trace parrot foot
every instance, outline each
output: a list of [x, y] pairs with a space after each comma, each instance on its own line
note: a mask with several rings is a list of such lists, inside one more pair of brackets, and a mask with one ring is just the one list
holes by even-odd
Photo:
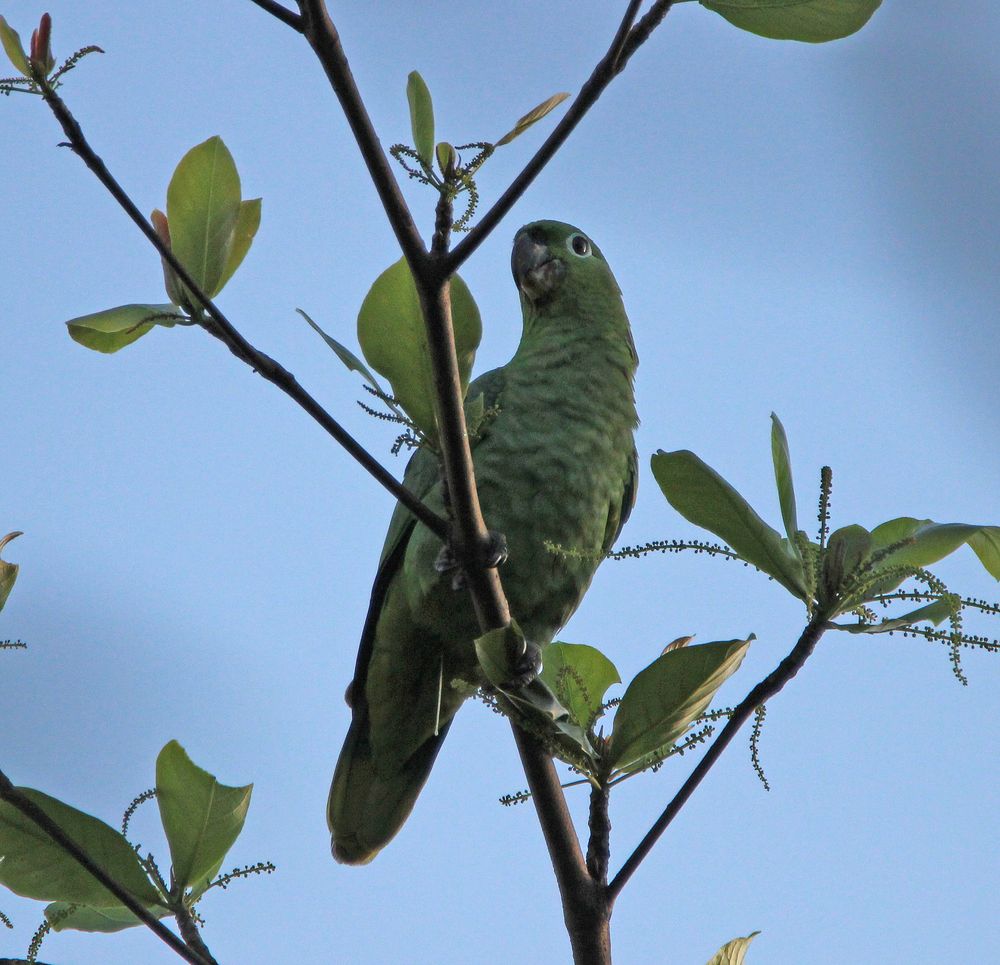
[[[451, 574], [452, 589], [456, 591], [466, 588], [467, 582], [462, 565], [449, 542], [444, 544], [435, 561], [435, 570], [440, 574]], [[501, 533], [489, 530], [487, 540], [480, 549], [480, 566], [489, 569], [497, 568], [506, 561], [508, 554], [506, 537]]]
[[529, 641], [525, 640], [525, 647], [523, 652], [515, 658], [510, 668], [511, 678], [506, 681], [502, 689], [507, 690], [516, 690], [524, 687], [531, 683], [538, 675], [542, 668], [542, 651], [538, 645]]

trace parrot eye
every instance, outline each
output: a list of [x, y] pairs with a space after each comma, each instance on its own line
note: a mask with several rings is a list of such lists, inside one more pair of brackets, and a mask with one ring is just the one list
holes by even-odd
[[588, 239], [581, 234], [574, 234], [569, 241], [569, 245], [572, 251], [577, 255], [581, 257], [587, 256], [591, 254], [591, 245]]

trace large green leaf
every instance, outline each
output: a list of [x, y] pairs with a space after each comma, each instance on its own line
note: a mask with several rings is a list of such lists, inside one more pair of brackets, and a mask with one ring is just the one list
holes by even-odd
[[824, 602], [839, 597], [842, 605], [839, 609], [850, 609], [854, 595], [845, 598], [843, 591], [851, 578], [870, 555], [873, 547], [872, 535], [863, 526], [852, 524], [839, 529], [830, 535], [824, 554], [821, 573], [822, 597]]
[[15, 68], [26, 77], [31, 77], [28, 61], [18, 32], [11, 27], [2, 15], [0, 17], [0, 41], [8, 57]]
[[748, 936], [734, 939], [722, 947], [706, 965], [743, 965], [750, 943], [761, 932], [755, 931]]
[[717, 535], [738, 554], [783, 585], [798, 598], [806, 600], [807, 593], [801, 561], [789, 543], [763, 521], [736, 490], [716, 472], [690, 451], [665, 452], [660, 450], [652, 458], [651, 463], [654, 476], [667, 499], [678, 512], [691, 522]]
[[129, 304], [72, 319], [66, 322], [71, 339], [90, 349], [108, 354], [116, 352], [146, 334], [156, 325], [171, 327], [183, 319], [174, 304]]
[[[879, 569], [897, 566], [914, 567], [926, 567], [947, 556], [966, 543], [972, 548], [987, 571], [996, 579], [1000, 580], [1000, 527], [994, 526], [954, 523], [939, 524], [927, 519], [900, 517], [885, 522], [872, 531], [873, 552], [886, 549], [903, 541], [908, 541], [883, 559], [879, 565]], [[869, 597], [889, 592], [901, 583], [904, 577], [894, 577], [880, 582], [870, 589]]]
[[[0, 610], [2, 610], [17, 578], [19, 568], [17, 564], [11, 563], [0, 559]], [[16, 531], [8, 534], [0, 540], [0, 553], [8, 543], [24, 533]]]
[[205, 294], [212, 298], [221, 289], [224, 274], [230, 262], [234, 233], [241, 211], [241, 191], [240, 180], [233, 158], [220, 137], [215, 136], [189, 150], [177, 165], [167, 190], [167, 215], [173, 252]]
[[843, 38], [861, 29], [881, 4], [881, 0], [700, 0], [703, 6], [719, 14], [737, 27], [764, 37], [818, 43]]
[[749, 646], [750, 640], [734, 640], [683, 647], [666, 652], [636, 676], [628, 686], [617, 709], [607, 755], [608, 763], [619, 770], [639, 760], [669, 747], [707, 707], [718, 688], [739, 666]]
[[420, 74], [415, 70], [408, 75], [407, 86], [407, 97], [409, 106], [412, 134], [415, 148], [422, 161], [429, 167], [432, 162], [434, 154], [434, 119], [432, 99], [428, 88]]
[[[0, 883], [22, 896], [39, 900], [71, 902], [96, 907], [118, 906], [118, 900], [42, 830], [6, 801], [0, 801]], [[37, 790], [21, 788], [22, 793], [40, 808], [102, 869], [137, 900], [150, 907], [162, 905], [159, 895], [145, 874], [131, 845], [120, 833], [102, 821]]]
[[[366, 296], [358, 315], [358, 340], [365, 358], [372, 367], [390, 382], [394, 396], [415, 424], [432, 439], [436, 437], [433, 381], [425, 327], [415, 284], [405, 259], [400, 259], [378, 277]], [[463, 391], [467, 387], [476, 349], [480, 341], [482, 329], [479, 311], [465, 283], [456, 275], [451, 279], [450, 294], [453, 326]]]
[[603, 705], [604, 694], [611, 685], [620, 682], [620, 676], [614, 664], [600, 651], [590, 646], [556, 642], [545, 648], [543, 668], [539, 675], [577, 722], [586, 730], [597, 716]]
[[798, 555], [798, 549], [795, 541], [798, 528], [794, 489], [787, 438], [784, 428], [776, 414], [772, 412], [772, 433], [771, 437], [772, 457], [776, 484], [784, 526], [791, 549]]
[[[44, 915], [54, 931], [73, 930], [102, 933], [110, 933], [145, 924], [128, 909], [121, 905], [98, 908], [72, 904], [65, 902], [55, 902], [45, 906]], [[161, 907], [147, 909], [155, 917], [159, 919], [170, 916], [171, 910]]]
[[173, 877], [178, 888], [188, 888], [203, 884], [205, 878], [216, 873], [226, 854], [241, 832], [250, 801], [252, 785], [231, 787], [219, 784], [214, 776], [196, 766], [176, 741], [171, 741], [161, 750], [156, 763], [157, 802], [170, 849]]

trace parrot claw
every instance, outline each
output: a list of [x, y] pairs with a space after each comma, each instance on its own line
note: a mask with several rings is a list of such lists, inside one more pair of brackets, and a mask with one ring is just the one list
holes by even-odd
[[[451, 574], [451, 587], [456, 591], [466, 588], [467, 582], [461, 563], [454, 552], [450, 543], [444, 543], [435, 561], [435, 569], [440, 575]], [[501, 532], [489, 531], [487, 540], [481, 548], [480, 566], [490, 569], [497, 568], [505, 562], [508, 556], [508, 550], [506, 538]]]

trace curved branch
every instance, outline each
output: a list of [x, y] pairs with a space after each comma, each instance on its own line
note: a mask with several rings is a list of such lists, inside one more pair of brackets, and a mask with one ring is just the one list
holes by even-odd
[[224, 343], [234, 355], [280, 389], [303, 409], [385, 488], [436, 534], [445, 539], [448, 530], [447, 523], [400, 483], [299, 384], [292, 373], [247, 341], [195, 282], [189, 273], [155, 231], [89, 144], [80, 126], [65, 104], [43, 77], [36, 73], [35, 79], [41, 88], [43, 97], [68, 138], [68, 145], [83, 161], [169, 265], [200, 304], [214, 324], [201, 323], [204, 329]]
[[629, 879], [654, 846], [742, 726], [754, 712], [755, 708], [765, 703], [777, 694], [797, 673], [811, 654], [825, 630], [826, 615], [814, 615], [793, 648], [772, 673], [754, 687], [737, 707], [724, 728], [674, 797], [608, 886], [609, 901], [613, 903]]
[[127, 891], [94, 862], [45, 812], [16, 788], [5, 774], [0, 770], [0, 800], [4, 800], [36, 825], [76, 861], [177, 954], [194, 965], [215, 965], [214, 959], [209, 960], [189, 947], [176, 935], [167, 928]]

